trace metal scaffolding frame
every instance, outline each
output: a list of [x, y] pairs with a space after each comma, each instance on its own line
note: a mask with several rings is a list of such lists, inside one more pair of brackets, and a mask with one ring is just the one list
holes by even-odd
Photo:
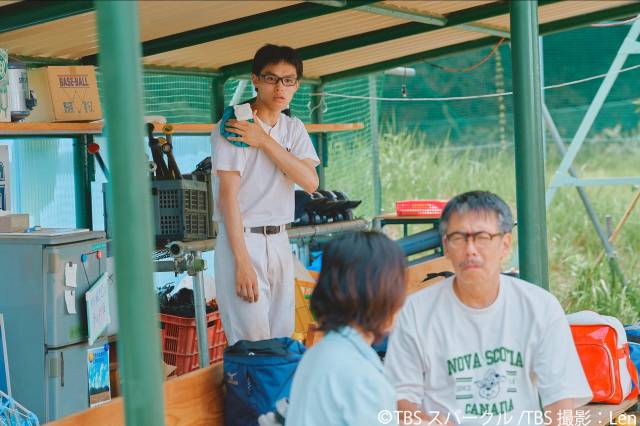
[[630, 177], [592, 179], [582, 179], [571, 175], [570, 169], [584, 141], [624, 65], [629, 55], [640, 54], [640, 19], [636, 19], [632, 25], [597, 92], [579, 126], [546, 192], [546, 207], [550, 205], [558, 188], [570, 186], [582, 187], [587, 186], [622, 185], [640, 184], [640, 176]]
[[597, 216], [584, 187], [593, 186], [640, 185], [640, 176], [626, 177], [614, 177], [591, 179], [579, 178], [573, 164], [584, 143], [585, 139], [603, 106], [625, 63], [630, 55], [640, 54], [640, 19], [636, 19], [631, 26], [616, 55], [604, 79], [599, 87], [582, 120], [568, 148], [564, 144], [550, 113], [547, 107], [543, 104], [543, 114], [546, 127], [549, 131], [562, 157], [561, 163], [558, 167], [546, 192], [545, 199], [546, 209], [550, 206], [558, 189], [564, 187], [576, 187], [587, 214], [603, 246], [607, 257], [614, 273], [618, 275], [626, 286], [627, 280], [617, 260], [615, 250]]

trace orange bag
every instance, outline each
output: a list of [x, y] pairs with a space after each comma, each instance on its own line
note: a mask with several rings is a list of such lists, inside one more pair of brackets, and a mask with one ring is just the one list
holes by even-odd
[[623, 326], [616, 318], [600, 315], [594, 312], [584, 311], [568, 316], [573, 337], [582, 366], [593, 394], [592, 402], [596, 402], [619, 405], [624, 400], [629, 400], [638, 396], [638, 373], [630, 358], [629, 348]]

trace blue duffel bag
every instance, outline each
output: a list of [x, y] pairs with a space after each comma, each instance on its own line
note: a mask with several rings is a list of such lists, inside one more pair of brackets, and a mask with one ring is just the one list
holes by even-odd
[[636, 368], [640, 373], [640, 322], [633, 325], [629, 325], [625, 326], [625, 331], [626, 333], [630, 351], [630, 356], [631, 360], [636, 367]]
[[241, 340], [226, 349], [224, 355], [224, 381], [226, 386], [225, 407], [225, 426], [258, 426], [257, 418], [261, 415], [275, 410], [276, 401], [289, 397], [294, 374], [305, 349], [301, 342], [288, 338], [277, 338], [261, 341], [251, 341]]

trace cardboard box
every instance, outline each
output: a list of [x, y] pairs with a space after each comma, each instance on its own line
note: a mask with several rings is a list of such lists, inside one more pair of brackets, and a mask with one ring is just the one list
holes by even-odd
[[25, 120], [29, 122], [69, 122], [92, 121], [102, 119], [102, 114], [95, 72], [95, 68], [91, 66], [52, 66], [28, 70], [28, 80], [30, 89], [34, 91], [37, 101], [37, 106]]
[[7, 214], [5, 215], [0, 215], [0, 233], [7, 233], [22, 232], [26, 231], [29, 227], [29, 214]]
[[8, 53], [6, 49], [0, 49], [0, 122], [11, 122], [11, 112], [9, 108], [9, 95], [8, 90], [9, 86], [8, 65]]

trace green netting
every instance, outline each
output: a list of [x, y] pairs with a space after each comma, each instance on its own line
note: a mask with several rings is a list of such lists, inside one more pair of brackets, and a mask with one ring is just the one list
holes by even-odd
[[[504, 130], [506, 142], [512, 142], [513, 135], [511, 96], [496, 98], [442, 101], [436, 102], [383, 102], [380, 115], [383, 127], [393, 132], [416, 129], [426, 133], [429, 143], [442, 143], [482, 145], [501, 142], [500, 130]], [[440, 67], [462, 69], [477, 63], [490, 52], [491, 48], [479, 49], [443, 59], [412, 65], [416, 70], [416, 76], [406, 79], [408, 98], [475, 96], [511, 90], [512, 73], [510, 47], [504, 43], [491, 58], [479, 67], [467, 72], [453, 72]], [[546, 36], [542, 48], [545, 85], [554, 85], [606, 73], [630, 27], [626, 26], [599, 28], [592, 27]], [[602, 81], [602, 79], [545, 91], [545, 100], [563, 137], [572, 137]], [[638, 116], [634, 111], [633, 100], [639, 97], [637, 81], [640, 69], [620, 74], [592, 128], [592, 134], [617, 125], [624, 131], [637, 129]], [[384, 97], [401, 97], [402, 77], [388, 76], [385, 81]], [[627, 61], [625, 67], [640, 64], [640, 55], [631, 55]], [[501, 123], [500, 108], [501, 102], [505, 105]]]
[[155, 74], [145, 74], [144, 83], [145, 115], [161, 115], [167, 117], [168, 121], [176, 123], [207, 123], [211, 121], [211, 78], [202, 76], [166, 76]]
[[[371, 217], [374, 212], [373, 197], [374, 193], [372, 164], [371, 127], [370, 100], [350, 100], [330, 97], [324, 99], [323, 121], [329, 123], [364, 123], [364, 129], [360, 131], [331, 133], [326, 136], [328, 157], [325, 171], [326, 187], [331, 190], [338, 190], [346, 192], [352, 199], [363, 200], [362, 204], [357, 210], [359, 214]], [[325, 92], [362, 96], [371, 96], [369, 78], [365, 77], [336, 82], [325, 86]], [[377, 86], [381, 87], [381, 79], [377, 78]], [[380, 95], [379, 91], [374, 95]]]
[[[177, 123], [207, 123], [211, 121], [211, 78], [206, 76], [188, 75], [166, 75], [155, 73], [145, 73], [143, 77], [144, 110], [146, 115], [157, 115], [166, 117], [168, 122]], [[103, 91], [101, 74], [98, 70], [97, 75], [98, 86], [101, 100], [103, 100]]]

